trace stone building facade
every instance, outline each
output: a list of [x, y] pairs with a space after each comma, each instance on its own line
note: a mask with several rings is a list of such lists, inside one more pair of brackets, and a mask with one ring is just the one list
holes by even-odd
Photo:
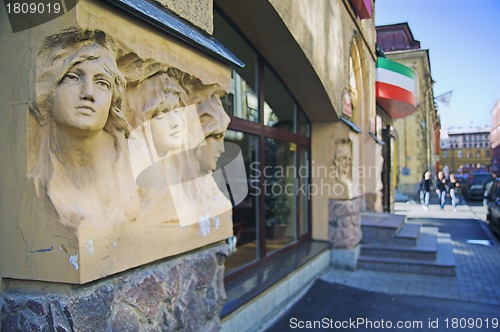
[[387, 58], [411, 68], [415, 72], [417, 85], [416, 94], [416, 109], [414, 113], [400, 119], [396, 119], [393, 125], [398, 138], [396, 143], [396, 163], [395, 170], [397, 174], [396, 187], [400, 192], [411, 197], [416, 195], [417, 189], [423, 174], [427, 170], [436, 173], [436, 169], [439, 168], [439, 142], [440, 122], [436, 107], [434, 103], [433, 84], [428, 50], [421, 49], [419, 41], [415, 40], [407, 22], [383, 26], [377, 26], [377, 45], [384, 53]]

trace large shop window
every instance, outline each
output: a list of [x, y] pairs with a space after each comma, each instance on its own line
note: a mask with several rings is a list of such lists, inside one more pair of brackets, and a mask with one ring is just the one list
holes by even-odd
[[233, 209], [234, 232], [238, 240], [236, 252], [230, 256], [226, 264], [227, 278], [231, 279], [297, 245], [310, 239], [310, 203], [309, 199], [310, 153], [310, 138], [311, 128], [309, 120], [286, 86], [272, 68], [247, 40], [217, 10], [214, 14], [214, 36], [246, 64], [245, 68], [234, 70], [232, 74], [231, 92], [222, 99], [225, 110], [232, 117], [225, 140], [238, 145], [242, 152], [246, 170], [249, 195]]

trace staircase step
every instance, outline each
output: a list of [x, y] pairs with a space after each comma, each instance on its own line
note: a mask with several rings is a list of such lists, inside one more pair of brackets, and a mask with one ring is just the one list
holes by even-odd
[[365, 212], [361, 214], [361, 225], [363, 236], [363, 242], [367, 243], [386, 242], [392, 242], [394, 237], [401, 229], [403, 227], [406, 216], [402, 215], [386, 213], [373, 213]]
[[394, 236], [394, 243], [396, 244], [410, 246], [416, 246], [419, 240], [421, 229], [421, 225], [419, 224], [409, 224], [405, 223], [398, 233]]
[[373, 257], [381, 257], [402, 258], [409, 259], [432, 260], [436, 260], [437, 246], [437, 235], [433, 234], [422, 233], [419, 238], [419, 241], [413, 246], [409, 246], [405, 244], [361, 244], [361, 255]]
[[[359, 257], [357, 265], [358, 269], [398, 272], [423, 274], [428, 275], [456, 276], [456, 267], [450, 235], [443, 233], [437, 233], [437, 244], [436, 259], [432, 260], [408, 258], [390, 257], [380, 257], [368, 256], [363, 254]], [[427, 238], [424, 231], [422, 238]]]

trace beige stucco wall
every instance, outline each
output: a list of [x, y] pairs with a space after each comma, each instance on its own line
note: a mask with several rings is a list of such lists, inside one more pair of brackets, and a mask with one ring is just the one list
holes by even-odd
[[210, 34], [212, 34], [213, 30], [213, 0], [191, 0], [187, 1], [165, 0], [155, 0], [159, 3], [171, 11], [179, 16], [183, 19], [188, 21], [195, 26], [201, 29]]
[[[311, 63], [320, 79], [337, 113], [340, 114], [343, 88], [348, 87], [349, 75], [349, 59], [353, 37], [360, 33], [364, 35], [363, 55], [367, 71], [374, 70], [375, 30], [372, 19], [354, 21], [350, 13], [350, 4], [339, 0], [335, 1], [323, 0], [270, 0], [272, 4]], [[373, 90], [372, 85], [368, 82], [365, 88]], [[369, 97], [368, 102], [374, 101], [374, 97]]]

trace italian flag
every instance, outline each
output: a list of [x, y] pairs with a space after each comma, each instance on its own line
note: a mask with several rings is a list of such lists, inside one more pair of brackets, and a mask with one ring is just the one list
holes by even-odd
[[401, 118], [413, 114], [416, 110], [416, 76], [414, 71], [408, 67], [399, 63], [390, 60], [385, 58], [378, 58], [376, 66], [376, 93], [377, 101], [389, 114], [393, 118]]

